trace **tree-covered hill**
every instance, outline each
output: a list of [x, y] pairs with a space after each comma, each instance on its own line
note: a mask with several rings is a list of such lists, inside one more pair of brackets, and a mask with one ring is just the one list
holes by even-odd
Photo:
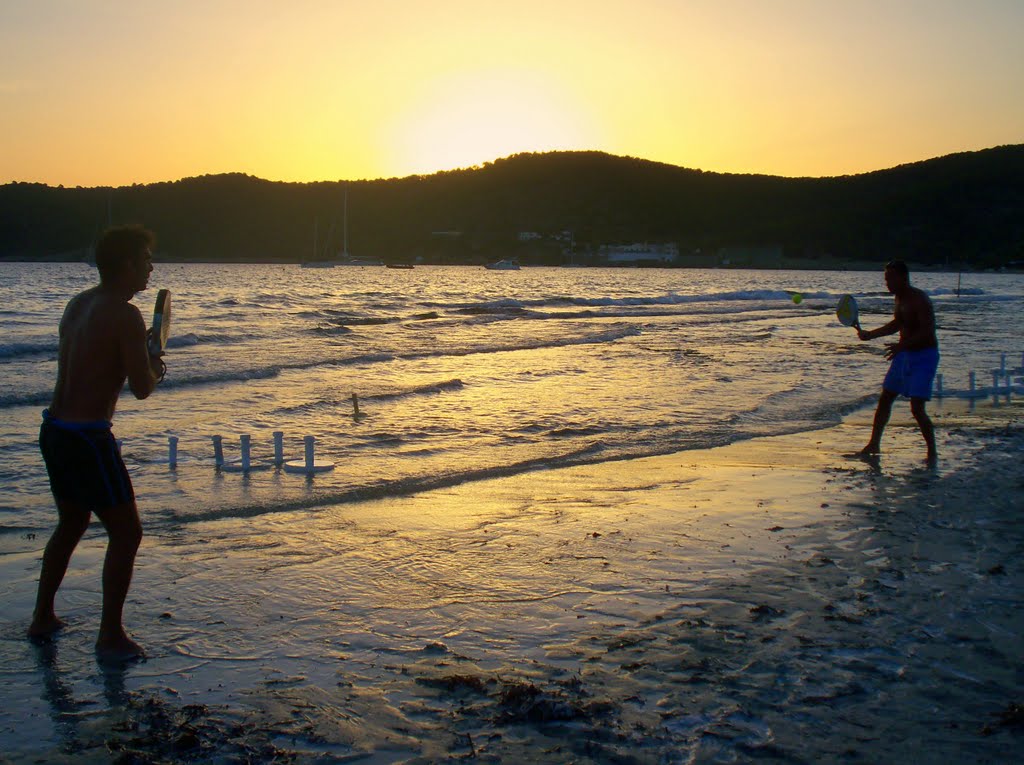
[[[708, 264], [723, 248], [775, 251], [790, 258], [873, 261], [902, 257], [917, 263], [960, 264], [988, 267], [1024, 262], [1024, 144], [944, 157], [867, 174], [818, 179], [711, 173], [593, 151], [516, 155], [476, 168], [403, 178], [350, 182], [278, 183], [239, 174], [196, 177], [171, 182], [115, 188], [56, 188], [24, 182], [0, 186], [0, 257], [11, 259], [82, 259], [107, 223], [140, 222], [158, 232], [160, 260], [298, 261], [316, 254], [334, 256], [341, 248], [346, 193], [350, 253], [399, 261], [417, 257], [436, 262], [478, 262], [510, 254], [538, 262], [561, 262], [569, 231], [579, 259], [586, 259], [600, 244], [677, 243], [684, 264]], [[533, 232], [528, 244], [520, 241], [520, 232]]]

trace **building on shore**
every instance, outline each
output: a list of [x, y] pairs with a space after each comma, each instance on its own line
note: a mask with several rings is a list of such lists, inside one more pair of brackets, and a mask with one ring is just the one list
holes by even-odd
[[598, 250], [598, 256], [610, 265], [676, 265], [679, 261], [679, 251], [676, 243], [635, 243], [627, 245], [602, 245]]

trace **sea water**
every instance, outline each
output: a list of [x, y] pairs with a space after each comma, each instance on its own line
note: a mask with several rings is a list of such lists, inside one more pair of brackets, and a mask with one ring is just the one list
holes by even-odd
[[[883, 341], [863, 343], [834, 317], [838, 296], [855, 294], [865, 327], [876, 327], [891, 319], [892, 301], [879, 272], [531, 268], [502, 273], [469, 266], [307, 269], [293, 265], [156, 264], [149, 289], [134, 298], [147, 320], [156, 288], [170, 288], [174, 303], [167, 378], [149, 399], [137, 402], [126, 390], [119, 403], [114, 426], [150, 534], [199, 520], [321, 508], [563, 465], [618, 460], [718, 445], [753, 437], [822, 428], [873, 401], [886, 367]], [[36, 444], [41, 409], [48, 404], [56, 371], [57, 327], [67, 299], [96, 282], [96, 270], [86, 264], [5, 264], [0, 273], [0, 551], [34, 548], [55, 517], [44, 468]], [[994, 274], [921, 273], [913, 277], [935, 303], [946, 389], [966, 388], [969, 370], [978, 371], [978, 385], [988, 384], [1003, 352], [1009, 368], [1020, 367], [1024, 333], [1024, 276]], [[333, 461], [334, 470], [308, 478], [271, 468], [273, 431], [284, 432], [285, 459], [302, 459], [304, 435], [316, 437], [317, 459]], [[252, 462], [261, 469], [244, 474], [216, 470], [211, 436], [222, 435], [226, 459], [237, 459], [242, 434], [252, 437]], [[168, 465], [168, 437], [178, 437], [177, 467]], [[355, 416], [351, 395], [358, 395], [360, 416]]]

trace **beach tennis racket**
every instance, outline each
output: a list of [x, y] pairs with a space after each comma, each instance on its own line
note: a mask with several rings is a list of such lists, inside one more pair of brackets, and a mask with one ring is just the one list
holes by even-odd
[[168, 289], [160, 289], [157, 295], [154, 310], [153, 321], [148, 338], [148, 349], [151, 356], [160, 356], [165, 352], [169, 335], [171, 318], [171, 301]]
[[841, 324], [860, 330], [857, 302], [853, 296], [849, 294], [844, 294], [839, 300], [836, 311], [836, 315]]

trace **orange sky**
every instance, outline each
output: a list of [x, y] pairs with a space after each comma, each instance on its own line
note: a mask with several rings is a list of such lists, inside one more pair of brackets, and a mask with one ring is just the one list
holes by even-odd
[[514, 3], [459, 0], [352, 2], [348, 0], [133, 0], [37, 0], [0, 5], [0, 179], [87, 186], [144, 183], [210, 173], [243, 172], [274, 180], [302, 181], [390, 177], [469, 166], [522, 151], [593, 149], [716, 171], [818, 176], [862, 172], [958, 151], [1024, 142], [1024, 3], [1017, 0], [605, 0], [520, 0]]

